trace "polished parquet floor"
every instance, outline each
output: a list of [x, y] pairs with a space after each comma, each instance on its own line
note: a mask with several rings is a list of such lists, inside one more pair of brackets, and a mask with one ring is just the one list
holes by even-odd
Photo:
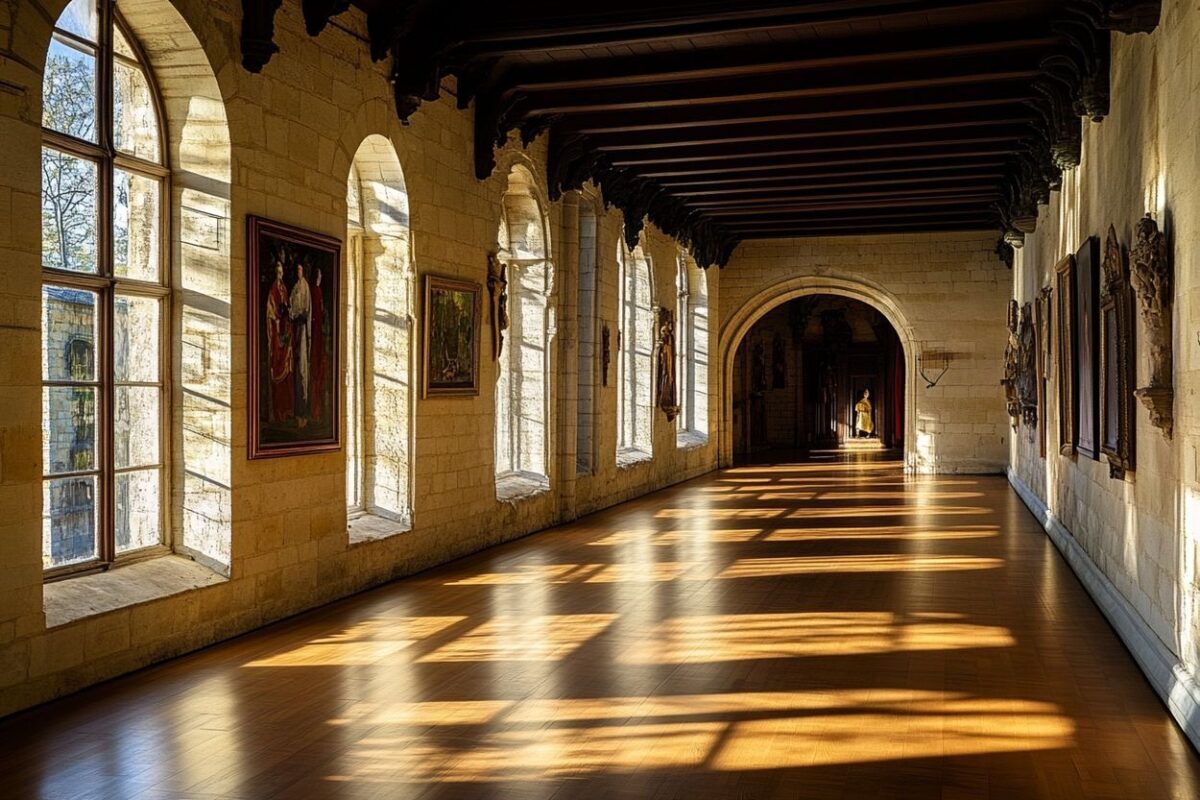
[[394, 584], [0, 722], [0, 797], [145, 800], [236, 798], [846, 798], [1115, 798], [1200, 798], [1200, 762], [1051, 543], [1000, 477], [953, 476], [910, 478], [884, 456], [842, 455], [825, 462], [749, 466], [722, 471]]

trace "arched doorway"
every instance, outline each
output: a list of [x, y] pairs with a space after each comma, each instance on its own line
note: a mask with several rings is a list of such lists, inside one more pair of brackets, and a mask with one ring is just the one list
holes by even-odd
[[905, 341], [885, 313], [868, 303], [845, 293], [815, 293], [796, 294], [775, 304], [746, 322], [739, 338], [729, 343], [727, 428], [734, 460], [766, 458], [818, 449], [902, 449], [906, 443], [907, 377]]
[[906, 471], [915, 471], [920, 468], [916, 419], [919, 413], [914, 377], [919, 342], [897, 298], [880, 286], [847, 276], [825, 275], [808, 275], [791, 277], [764, 287], [741, 303], [731, 312], [722, 314], [718, 363], [721, 371], [720, 424], [718, 431], [719, 447], [719, 465], [725, 467], [733, 464], [733, 371], [738, 350], [756, 323], [776, 308], [792, 300], [817, 295], [830, 295], [858, 300], [881, 313], [898, 337], [903, 354], [904, 378], [903, 458]]

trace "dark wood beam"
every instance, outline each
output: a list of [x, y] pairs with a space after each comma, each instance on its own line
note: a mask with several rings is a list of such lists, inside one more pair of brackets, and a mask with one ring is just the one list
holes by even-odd
[[752, 123], [736, 126], [719, 125], [711, 128], [693, 127], [683, 130], [661, 130], [642, 132], [594, 132], [590, 135], [596, 146], [608, 152], [667, 150], [714, 144], [743, 144], [773, 142], [773, 148], [788, 142], [834, 137], [867, 136], [915, 139], [927, 138], [929, 132], [955, 131], [957, 135], [997, 135], [1019, 138], [1033, 132], [1031, 125], [1039, 119], [1028, 107], [1015, 102], [987, 106], [947, 109], [935, 113], [882, 113], [870, 120], [836, 118]]
[[643, 158], [625, 156], [611, 159], [614, 165], [636, 169], [647, 177], [746, 172], [815, 165], [842, 165], [922, 161], [962, 158], [996, 157], [1024, 151], [1021, 141], [1006, 137], [990, 137], [976, 140], [936, 140], [900, 145], [886, 143], [857, 145], [852, 142], [844, 146], [775, 150], [706, 148], [669, 158], [650, 156]]
[[950, 93], [943, 86], [872, 92], [812, 99], [787, 103], [760, 101], [663, 109], [652, 115], [616, 115], [600, 112], [572, 114], [567, 121], [571, 130], [588, 135], [696, 128], [743, 125], [764, 122], [861, 117], [907, 112], [931, 113], [943, 110], [1003, 105], [1020, 107], [1022, 103], [1036, 99], [1037, 94], [1027, 79], [992, 82], [977, 86], [965, 85]]
[[935, 88], [944, 93], [967, 92], [976, 85], [1027, 81], [1039, 74], [1036, 60], [1022, 64], [986, 56], [972, 56], [940, 62], [899, 63], [856, 68], [840, 67], [812, 71], [802, 75], [775, 75], [674, 84], [658, 84], [583, 91], [563, 90], [529, 92], [514, 104], [527, 116], [565, 116], [603, 112], [619, 114], [652, 111], [657, 118], [665, 109], [684, 108], [693, 111], [714, 105], [748, 105], [755, 103], [819, 98], [823, 102], [848, 96], [904, 92]]
[[[720, 37], [727, 40], [740, 34], [829, 26], [845, 32], [859, 26], [902, 24], [907, 17], [909, 26], [928, 26], [930, 16], [963, 17], [996, 21], [1037, 16], [1030, 3], [1017, 0], [837, 0], [804, 3], [744, 0], [735, 5], [725, 2], [646, 3], [635, 0], [614, 0], [601, 6], [570, 6], [558, 0], [524, 0], [517, 4], [494, 4], [460, 16], [459, 51], [471, 55], [511, 55], [531, 51], [573, 50], [707, 37]], [[355, 0], [366, 10], [387, 13], [390, 0]]]
[[807, 238], [837, 236], [937, 233], [975, 231], [994, 231], [994, 223], [985, 221], [964, 221], [966, 222], [926, 223], [907, 223], [893, 226], [885, 225], [853, 224], [845, 226], [825, 226], [813, 228], [798, 227], [793, 229], [783, 229], [766, 232], [744, 232], [743, 239]]
[[886, 186], [952, 189], [963, 183], [978, 185], [993, 183], [998, 184], [1005, 174], [1002, 169], [988, 171], [941, 174], [930, 176], [871, 176], [860, 179], [841, 179], [809, 181], [794, 179], [781, 185], [773, 184], [732, 187], [709, 186], [673, 188], [669, 190], [672, 195], [691, 202], [691, 198], [717, 196], [725, 198], [737, 198], [751, 196], [767, 197], [779, 194], [791, 194], [830, 189]]
[[998, 197], [993, 191], [972, 195], [952, 195], [944, 198], [924, 197], [917, 199], [905, 196], [879, 199], [848, 199], [835, 201], [821, 200], [804, 202], [792, 201], [726, 208], [713, 208], [708, 213], [709, 217], [731, 224], [739, 218], [746, 217], [790, 214], [794, 216], [826, 212], [830, 213], [862, 210], [911, 209], [916, 204], [923, 208], [948, 207], [977, 207], [984, 210]]
[[888, 158], [881, 163], [839, 167], [822, 164], [799, 167], [784, 167], [747, 173], [734, 173], [729, 177], [714, 177], [731, 174], [705, 172], [698, 176], [673, 177], [657, 178], [659, 184], [670, 191], [689, 187], [750, 185], [759, 184], [767, 185], [785, 183], [799, 179], [808, 180], [867, 177], [882, 178], [893, 176], [947, 175], [991, 173], [999, 170], [1007, 164], [1003, 158], [997, 157], [988, 160], [974, 159], [947, 163], [946, 159], [938, 159], [933, 163], [904, 167], [898, 166]]
[[806, 71], [932, 60], [957, 59], [984, 54], [1009, 59], [1036, 56], [1062, 44], [1062, 38], [1050, 31], [1046, 20], [994, 26], [973, 25], [912, 32], [898, 43], [895, 34], [883, 34], [848, 40], [844, 38], [808, 41], [800, 48], [795, 41], [724, 47], [718, 60], [711, 48], [692, 48], [663, 52], [655, 52], [520, 65], [491, 71], [491, 78], [480, 85], [479, 92], [497, 93], [503, 98], [519, 93], [627, 88], [649, 84], [670, 85], [744, 77], [763, 78], [779, 74], [797, 75]]
[[923, 189], [908, 188], [888, 190], [854, 191], [827, 190], [819, 193], [798, 193], [790, 195], [699, 200], [690, 201], [686, 204], [693, 209], [719, 209], [740, 206], [750, 206], [761, 207], [764, 201], [782, 204], [835, 202], [846, 199], [874, 199], [889, 198], [910, 200], [915, 203], [923, 202], [924, 197], [939, 197], [943, 199], [975, 199], [985, 197], [998, 197], [1001, 193], [995, 185], [980, 184], [949, 188], [942, 187]]

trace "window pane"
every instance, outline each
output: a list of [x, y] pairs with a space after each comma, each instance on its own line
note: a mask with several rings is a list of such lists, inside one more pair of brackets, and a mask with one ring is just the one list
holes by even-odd
[[114, 466], [118, 469], [159, 464], [160, 389], [156, 387], [135, 387], [119, 386], [115, 388], [114, 405]]
[[45, 285], [42, 292], [43, 326], [42, 374], [44, 380], [59, 381], [96, 381], [96, 366], [95, 345], [98, 335], [97, 293], [59, 286]]
[[113, 240], [114, 274], [118, 277], [147, 281], [159, 280], [160, 181], [114, 168], [113, 201]]
[[96, 142], [96, 60], [94, 54], [84, 51], [82, 47], [56, 37], [51, 40], [48, 50], [43, 82], [43, 125], [50, 129], [92, 142]]
[[57, 567], [89, 560], [96, 558], [96, 511], [97, 483], [94, 475], [44, 481], [43, 487], [43, 564], [45, 568]]
[[117, 150], [157, 163], [160, 159], [159, 135], [157, 114], [147, 78], [140, 68], [114, 59], [113, 70], [113, 128], [114, 144]]
[[56, 27], [72, 33], [93, 42], [98, 41], [98, 13], [96, 0], [72, 0], [57, 21]]
[[45, 387], [43, 391], [43, 468], [45, 475], [96, 469], [96, 390], [89, 387]]
[[42, 154], [42, 222], [43, 266], [48, 268], [93, 273], [97, 271], [97, 169], [94, 163], [45, 147]]
[[113, 25], [112, 34], [113, 32], [113, 48], [116, 53], [131, 59], [136, 60], [138, 59], [125, 35], [117, 25]]
[[113, 346], [114, 366], [114, 379], [118, 382], [158, 382], [160, 363], [160, 317], [161, 301], [155, 298], [130, 295], [117, 295], [114, 300], [114, 342]]
[[162, 540], [160, 477], [160, 470], [154, 469], [120, 474], [116, 475], [116, 495], [115, 500], [116, 518], [115, 531], [117, 552], [122, 553], [160, 544]]

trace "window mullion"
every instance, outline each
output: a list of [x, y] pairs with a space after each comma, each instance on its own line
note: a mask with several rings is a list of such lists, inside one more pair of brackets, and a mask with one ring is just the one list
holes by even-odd
[[[97, 140], [104, 154], [98, 173], [98, 264], [100, 274], [112, 279], [114, 275], [112, 231], [113, 221], [113, 160], [114, 153], [112, 99], [112, 27], [113, 21], [112, 4], [106, 0], [101, 0], [99, 11], [97, 82]], [[98, 437], [102, 469], [98, 554], [103, 563], [113, 563], [116, 554], [115, 531], [115, 484], [114, 461], [115, 448], [114, 329], [114, 308], [116, 288], [111, 281], [104, 293], [101, 318], [101, 373], [102, 386], [100, 401], [103, 434]]]

